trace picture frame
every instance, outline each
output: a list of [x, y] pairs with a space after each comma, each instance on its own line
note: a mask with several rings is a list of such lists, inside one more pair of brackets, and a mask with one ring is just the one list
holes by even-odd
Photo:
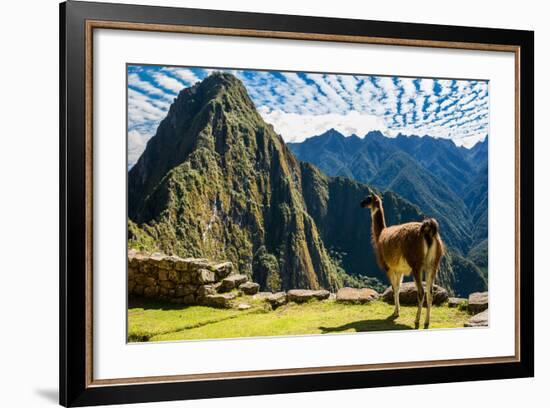
[[[65, 406], [81, 406], [315, 391], [529, 377], [534, 376], [534, 52], [534, 33], [529, 31], [313, 17], [69, 1], [60, 4], [60, 353], [60, 403]], [[394, 363], [339, 365], [175, 375], [129, 376], [124, 378], [98, 379], [94, 378], [94, 294], [93, 290], [94, 252], [94, 168], [97, 164], [93, 141], [94, 84], [93, 80], [94, 29], [122, 30], [127, 32], [178, 33], [214, 36], [329, 42], [345, 46], [349, 44], [373, 44], [383, 46], [435, 49], [470, 50], [513, 53], [515, 64], [515, 164], [514, 168], [515, 224], [515, 300], [515, 353], [507, 356], [398, 362]]]

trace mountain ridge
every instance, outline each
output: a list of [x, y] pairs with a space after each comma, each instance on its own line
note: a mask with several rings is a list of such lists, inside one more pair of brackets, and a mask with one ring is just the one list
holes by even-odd
[[[220, 73], [209, 77], [175, 102], [163, 123], [169, 123], [172, 127], [159, 129], [129, 176], [136, 187], [128, 199], [135, 204], [129, 218], [140, 224], [147, 224], [146, 231], [162, 243], [163, 250], [187, 256], [192, 255], [220, 258], [224, 255], [234, 261], [240, 270], [262, 282], [269, 278], [261, 273], [274, 275], [271, 280], [285, 287], [303, 287], [308, 288], [335, 287], [335, 268], [320, 239], [314, 223], [305, 211], [294, 181], [300, 171], [298, 162], [281, 139], [258, 115], [243, 86], [234, 76]], [[158, 162], [169, 163], [173, 165], [151, 190], [147, 188], [152, 184], [147, 177], [140, 179], [143, 174], [155, 177], [157, 173], [150, 169], [151, 156]], [[194, 116], [179, 115], [180, 104], [192, 105], [196, 100], [203, 105]], [[166, 146], [159, 150], [151, 150], [155, 145], [178, 134], [180, 128], [181, 142]], [[253, 259], [258, 251], [264, 253], [274, 268], [265, 268]], [[194, 146], [189, 151], [179, 147]], [[203, 101], [202, 95], [211, 96]]]
[[[318, 288], [337, 289], [350, 275], [376, 278], [385, 281], [385, 277], [376, 265], [370, 238], [370, 215], [357, 205], [368, 191], [368, 186], [347, 177], [328, 177], [316, 167], [297, 159], [283, 139], [260, 117], [241, 82], [229, 73], [215, 73], [195, 85], [180, 92], [143, 153], [128, 175], [128, 234], [131, 245], [152, 247], [169, 254], [229, 260], [266, 290], [298, 288]], [[393, 192], [383, 194], [389, 224], [422, 219], [424, 215], [417, 207]], [[460, 274], [446, 268], [440, 275], [452, 288]], [[482, 289], [484, 283], [479, 279], [475, 284]]]
[[381, 189], [394, 191], [418, 206], [426, 215], [438, 217], [442, 225], [442, 232], [446, 241], [462, 255], [466, 256], [469, 250], [486, 237], [487, 227], [487, 192], [488, 136], [469, 149], [457, 146], [450, 140], [425, 136], [405, 136], [400, 134], [394, 138], [388, 138], [378, 131], [367, 133], [364, 138], [352, 141], [333, 129], [323, 134], [312, 137], [300, 143], [288, 143], [289, 147], [298, 158], [318, 166], [327, 174], [331, 176], [343, 175], [364, 183], [375, 185]]

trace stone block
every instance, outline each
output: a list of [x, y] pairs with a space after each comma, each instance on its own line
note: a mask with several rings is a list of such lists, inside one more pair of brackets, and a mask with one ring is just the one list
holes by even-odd
[[249, 295], [253, 295], [259, 292], [260, 286], [259, 284], [252, 282], [247, 282], [243, 283], [238, 287], [244, 294]]
[[231, 290], [237, 287], [247, 281], [247, 279], [246, 275], [237, 274], [233, 274], [228, 276], [222, 280], [220, 288], [221, 293], [222, 292], [226, 292]]
[[168, 280], [161, 280], [159, 283], [160, 286], [167, 289], [174, 289], [176, 286], [177, 285], [173, 282]]
[[468, 311], [471, 313], [477, 314], [487, 309], [488, 309], [488, 292], [478, 292], [470, 294], [468, 301]]
[[197, 273], [197, 279], [198, 283], [202, 284], [206, 284], [213, 283], [216, 281], [216, 273], [207, 269], [199, 269]]
[[[418, 303], [417, 295], [418, 291], [414, 282], [407, 282], [401, 284], [399, 296], [400, 304], [403, 305], [417, 305]], [[432, 298], [432, 305], [440, 305], [447, 301], [449, 297], [447, 290], [442, 287], [437, 285], [433, 285]], [[391, 286], [385, 290], [381, 296], [384, 301], [392, 304], [394, 303], [393, 290]], [[426, 295], [425, 300], [424, 305], [426, 305]], [[424, 285], [423, 284], [425, 290], [425, 283]]]
[[450, 297], [448, 300], [448, 307], [454, 308], [458, 307], [462, 304], [467, 304], [468, 300], [464, 298]]
[[194, 304], [195, 302], [195, 296], [192, 294], [187, 294], [187, 295], [183, 297], [183, 303], [186, 304]]
[[313, 299], [320, 300], [324, 300], [329, 298], [330, 292], [326, 290], [316, 290], [298, 289], [288, 290], [287, 295], [288, 301], [292, 301], [296, 303], [301, 303], [306, 302]]
[[485, 309], [484, 311], [473, 316], [466, 322], [464, 326], [467, 327], [483, 327], [488, 326], [489, 313], [488, 315], [489, 310]]
[[158, 287], [154, 286], [149, 286], [151, 287], [145, 287], [143, 291], [143, 295], [148, 298], [152, 298], [156, 296], [158, 293]]
[[203, 304], [213, 307], [226, 308], [231, 308], [234, 300], [238, 296], [233, 292], [228, 293], [208, 295], [203, 298]]
[[164, 269], [159, 269], [158, 274], [158, 279], [161, 281], [167, 281], [168, 279], [168, 270]]
[[216, 277], [218, 281], [228, 276], [232, 272], [233, 268], [233, 264], [230, 262], [222, 262], [224, 263], [214, 264], [210, 266], [210, 269], [216, 273]]
[[267, 302], [271, 305], [273, 309], [275, 309], [287, 303], [287, 296], [285, 292], [277, 292], [266, 297]]
[[379, 295], [375, 290], [369, 288], [365, 288], [359, 289], [346, 287], [339, 290], [336, 295], [336, 301], [340, 303], [364, 304], [369, 303], [374, 300], [378, 299]]

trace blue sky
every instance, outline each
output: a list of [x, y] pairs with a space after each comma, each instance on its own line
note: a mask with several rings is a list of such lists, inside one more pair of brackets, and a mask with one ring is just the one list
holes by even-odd
[[179, 91], [201, 80], [214, 71], [225, 71], [233, 73], [242, 81], [261, 115], [288, 142], [298, 142], [334, 127], [346, 136], [355, 134], [361, 137], [371, 130], [379, 130], [389, 137], [393, 137], [401, 133], [407, 135], [425, 135], [451, 139], [458, 145], [469, 147], [484, 139], [489, 129], [489, 106], [488, 83], [484, 81], [391, 77], [387, 76], [322, 74], [243, 70], [187, 68], [129, 65], [128, 70], [128, 163], [131, 167], [137, 160]]

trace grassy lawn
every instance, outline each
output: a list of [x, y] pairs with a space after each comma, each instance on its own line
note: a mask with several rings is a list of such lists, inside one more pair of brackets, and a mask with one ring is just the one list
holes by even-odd
[[[190, 306], [174, 305], [142, 300], [131, 302], [128, 314], [128, 339], [131, 342], [188, 340], [227, 338], [335, 333], [414, 329], [414, 320], [416, 313], [416, 306], [401, 306], [401, 316], [396, 320], [387, 319], [393, 311], [393, 306], [381, 301], [376, 301], [366, 305], [350, 305], [337, 303], [333, 301], [313, 301], [301, 305], [290, 303], [271, 312], [261, 300], [257, 300], [245, 296], [240, 300], [249, 304], [253, 307], [243, 311], [232, 309], [218, 309], [201, 306]], [[452, 328], [463, 327], [470, 316], [467, 312], [444, 305], [432, 308], [431, 328]], [[426, 314], [424, 308], [421, 323]]]

